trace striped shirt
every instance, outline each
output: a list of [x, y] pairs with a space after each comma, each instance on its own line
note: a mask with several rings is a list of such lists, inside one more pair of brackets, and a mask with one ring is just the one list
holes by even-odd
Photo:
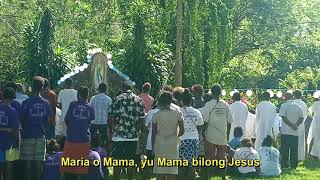
[[95, 120], [91, 122], [91, 124], [102, 125], [107, 124], [108, 115], [109, 109], [112, 103], [112, 99], [110, 97], [103, 93], [101, 93], [97, 95], [92, 97], [90, 102], [90, 106], [94, 108], [95, 116]]

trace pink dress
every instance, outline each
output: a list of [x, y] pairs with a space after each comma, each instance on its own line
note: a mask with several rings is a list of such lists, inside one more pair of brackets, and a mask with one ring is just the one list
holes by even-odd
[[154, 99], [153, 98], [153, 97], [148, 94], [144, 93], [141, 93], [139, 97], [144, 101], [145, 109], [145, 113], [148, 113], [152, 108]]

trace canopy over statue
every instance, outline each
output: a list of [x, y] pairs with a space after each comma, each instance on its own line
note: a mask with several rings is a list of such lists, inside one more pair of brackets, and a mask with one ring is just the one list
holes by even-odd
[[108, 93], [112, 96], [116, 96], [121, 90], [122, 84], [125, 82], [135, 85], [135, 82], [131, 81], [130, 78], [120, 71], [113, 65], [111, 60], [113, 55], [109, 54], [104, 54], [101, 49], [96, 49], [92, 50], [88, 50], [88, 61], [81, 66], [76, 66], [73, 71], [65, 75], [58, 81], [58, 85], [62, 85], [64, 81], [68, 78], [73, 78], [76, 89], [81, 86], [86, 86], [90, 89], [90, 94], [94, 94], [100, 83], [106, 83], [108, 88]]

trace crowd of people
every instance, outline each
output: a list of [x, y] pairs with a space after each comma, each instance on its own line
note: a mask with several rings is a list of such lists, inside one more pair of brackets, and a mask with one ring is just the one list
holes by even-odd
[[[95, 95], [89, 98], [89, 89], [83, 85], [75, 91], [72, 79], [67, 79], [58, 95], [51, 89], [48, 79], [36, 75], [32, 80], [30, 97], [25, 94], [23, 85], [15, 82], [7, 82], [1, 86], [0, 97], [1, 101], [0, 106], [0, 180], [22, 179], [31, 180], [102, 180], [108, 178], [110, 168], [102, 164], [92, 165], [95, 160], [103, 162], [104, 158], [111, 157], [116, 160], [134, 160], [138, 163], [142, 160], [155, 160], [151, 166], [142, 167], [113, 167], [113, 176], [115, 180], [123, 177], [134, 180], [138, 172], [141, 179], [151, 179], [154, 175], [161, 180], [169, 180], [177, 178], [186, 179], [193, 179], [199, 176], [209, 180], [212, 176], [219, 176], [225, 179], [226, 175], [250, 177], [265, 176], [279, 176], [284, 170], [297, 168], [299, 162], [309, 157], [318, 160], [320, 156], [320, 101], [316, 100], [309, 109], [303, 100], [303, 96], [300, 90], [285, 94], [284, 103], [278, 108], [272, 104], [269, 92], [264, 92], [255, 110], [250, 110], [239, 93], [235, 92], [232, 97], [232, 101], [226, 102], [221, 98], [222, 90], [220, 84], [214, 84], [209, 92], [205, 92], [202, 86], [198, 85], [188, 88], [166, 86], [162, 88], [159, 97], [154, 98], [150, 95], [151, 83], [146, 83], [142, 86], [140, 95], [129, 83], [123, 83], [122, 91], [117, 97], [108, 97], [107, 92], [107, 84], [100, 83]], [[235, 167], [230, 165], [225, 167], [203, 167], [193, 166], [192, 161], [200, 158], [230, 162], [235, 160], [260, 161], [259, 166], [250, 165]], [[180, 159], [189, 162], [187, 166], [161, 166], [158, 162], [159, 157], [174, 160]], [[75, 166], [64, 166], [62, 158], [80, 160]], [[314, 115], [310, 126], [305, 126], [308, 115]], [[89, 160], [89, 166], [81, 164], [85, 160]]]

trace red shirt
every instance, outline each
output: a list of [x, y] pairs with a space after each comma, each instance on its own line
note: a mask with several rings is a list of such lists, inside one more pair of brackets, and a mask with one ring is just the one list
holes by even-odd
[[41, 95], [44, 99], [48, 100], [49, 103], [52, 111], [52, 115], [49, 118], [49, 122], [54, 123], [55, 123], [56, 110], [57, 102], [57, 96], [55, 92], [49, 89], [45, 89]]
[[154, 99], [153, 98], [153, 97], [148, 94], [144, 93], [141, 93], [139, 97], [143, 100], [145, 108], [145, 113], [148, 113], [152, 108]]

